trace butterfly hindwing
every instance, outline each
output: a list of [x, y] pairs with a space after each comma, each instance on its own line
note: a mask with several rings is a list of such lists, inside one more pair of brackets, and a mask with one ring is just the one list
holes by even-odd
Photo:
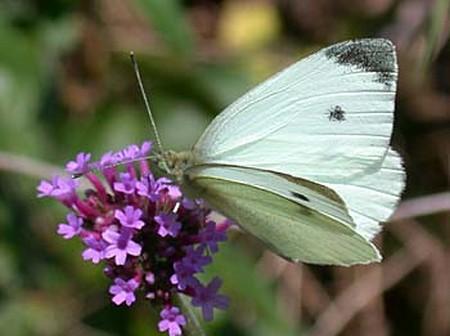
[[355, 226], [342, 200], [333, 190], [306, 180], [277, 173], [242, 167], [205, 165], [193, 167], [186, 172], [187, 176], [218, 178], [223, 180], [251, 185], [259, 189], [274, 193], [282, 197], [342, 222], [346, 225], [353, 227]]
[[[268, 245], [277, 253], [290, 260], [321, 264], [351, 265], [358, 263], [366, 263], [380, 260], [380, 255], [375, 247], [351, 227], [352, 223], [345, 222], [349, 217], [339, 200], [327, 196], [327, 192], [323, 192], [299, 185], [269, 172], [254, 171], [232, 167], [219, 167], [209, 168], [196, 167], [186, 172], [185, 186], [199, 193], [211, 206], [238, 223], [246, 231], [254, 235]], [[302, 197], [297, 199], [287, 196], [293, 189], [301, 192]], [[335, 217], [325, 214], [332, 213]]]

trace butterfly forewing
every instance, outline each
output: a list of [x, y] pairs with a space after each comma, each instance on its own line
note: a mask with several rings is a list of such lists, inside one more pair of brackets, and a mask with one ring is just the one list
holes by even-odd
[[372, 239], [379, 231], [381, 227], [379, 223], [388, 220], [399, 201], [402, 190], [404, 189], [406, 177], [401, 158], [394, 150], [390, 148], [382, 164], [369, 169], [363, 174], [350, 180], [338, 181], [327, 183], [325, 185], [339, 194], [346, 203], [349, 213], [356, 225], [356, 230], [362, 235], [368, 239]]
[[[322, 50], [298, 62], [277, 74], [250, 91], [222, 112], [210, 125], [194, 147], [194, 155], [198, 163], [237, 165], [278, 172], [319, 182], [349, 177], [364, 171], [367, 167], [382, 161], [386, 153], [392, 130], [397, 71], [395, 52], [392, 43], [383, 39], [364, 39], [340, 43]], [[330, 117], [330, 111], [340, 110], [340, 122]]]

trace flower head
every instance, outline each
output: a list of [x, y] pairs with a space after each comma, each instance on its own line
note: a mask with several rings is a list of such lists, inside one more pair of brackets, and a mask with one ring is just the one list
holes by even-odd
[[184, 197], [179, 187], [166, 177], [155, 178], [150, 169], [150, 163], [143, 159], [151, 152], [151, 142], [145, 142], [141, 145], [131, 145], [120, 151], [111, 151], [104, 154], [99, 162], [90, 162], [91, 154], [79, 153], [74, 161], [67, 163], [66, 168], [69, 173], [85, 176], [90, 186], [85, 190], [80, 190], [79, 180], [66, 177], [56, 176], [49, 181], [41, 181], [37, 188], [37, 197], [49, 197], [57, 200], [70, 210], [65, 222], [58, 225], [57, 233], [65, 239], [79, 238], [84, 246], [81, 256], [84, 260], [103, 265], [104, 273], [113, 282], [109, 288], [113, 303], [117, 305], [130, 305], [137, 300], [135, 293], [139, 290], [150, 303], [161, 309], [161, 319], [158, 325], [158, 330], [172, 336], [182, 335], [186, 320], [174, 303], [174, 297], [178, 292], [192, 297], [192, 304], [201, 308], [205, 319], [212, 318], [213, 308], [225, 308], [229, 301], [217, 292], [221, 282], [217, 277], [205, 287], [197, 276], [213, 261], [213, 253], [218, 252], [218, 243], [226, 240], [225, 229], [208, 220], [210, 211], [201, 200], [189, 200]]

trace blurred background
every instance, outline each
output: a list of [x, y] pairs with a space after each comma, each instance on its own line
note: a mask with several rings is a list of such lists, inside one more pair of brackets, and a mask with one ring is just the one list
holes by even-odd
[[128, 58], [130, 49], [136, 52], [163, 142], [169, 149], [187, 149], [216, 114], [251, 87], [276, 71], [314, 51], [334, 42], [357, 37], [388, 37], [397, 45], [400, 73], [393, 146], [403, 155], [408, 177], [407, 186], [399, 209], [376, 241], [386, 258], [382, 264], [351, 268], [319, 267], [288, 263], [270, 253], [258, 242], [245, 235], [234, 234], [209, 270], [224, 277], [224, 291], [232, 298], [231, 308], [206, 326], [207, 335], [282, 335], [450, 335], [450, 225], [449, 206], [450, 87], [449, 0], [275, 0], [271, 1], [195, 0], [0, 0], [0, 334], [12, 336], [48, 335], [87, 336], [123, 335], [156, 335], [157, 314], [144, 302], [127, 308], [113, 306], [107, 293], [108, 282], [100, 268], [80, 260], [80, 243], [64, 241], [55, 234], [56, 226], [64, 217], [65, 210], [52, 200], [36, 199], [36, 184], [81, 151], [88, 151], [97, 156], [106, 151], [151, 138], [150, 127]]

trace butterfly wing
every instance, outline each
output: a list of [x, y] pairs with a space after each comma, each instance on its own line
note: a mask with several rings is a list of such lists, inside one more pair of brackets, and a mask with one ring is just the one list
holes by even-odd
[[349, 213], [356, 225], [356, 229], [361, 235], [370, 240], [377, 234], [380, 229], [379, 223], [388, 220], [398, 203], [401, 193], [404, 188], [406, 178], [401, 158], [394, 150], [390, 149], [389, 150], [381, 165], [367, 170], [364, 175], [348, 180], [329, 182], [323, 184], [332, 189], [340, 196], [347, 206]]
[[316, 187], [299, 179], [293, 180], [277, 174], [245, 168], [221, 166], [211, 167], [198, 167], [187, 170], [185, 177], [185, 186], [189, 189], [193, 190], [207, 200], [210, 205], [238, 223], [243, 229], [260, 239], [280, 255], [290, 260], [329, 265], [349, 265], [379, 261], [381, 258], [375, 246], [364, 238], [355, 230], [343, 204], [331, 190], [320, 186]]
[[196, 163], [205, 165], [233, 165], [265, 170], [308, 180], [334, 190], [345, 203], [357, 231], [369, 240], [379, 231], [379, 222], [386, 220], [393, 211], [404, 186], [405, 174], [399, 157], [389, 146], [392, 129], [397, 73], [396, 57], [394, 47], [390, 41], [383, 39], [363, 39], [340, 43], [319, 51], [282, 71], [247, 93], [215, 118], [194, 147], [193, 152]]
[[361, 173], [370, 166], [380, 164], [386, 154], [392, 130], [397, 71], [397, 66], [394, 47], [390, 41], [383, 39], [363, 39], [340, 43], [322, 50], [290, 66], [250, 91], [231, 105], [215, 118], [193, 148], [194, 157], [198, 163], [237, 165], [278, 172], [321, 182], [354, 176]]

